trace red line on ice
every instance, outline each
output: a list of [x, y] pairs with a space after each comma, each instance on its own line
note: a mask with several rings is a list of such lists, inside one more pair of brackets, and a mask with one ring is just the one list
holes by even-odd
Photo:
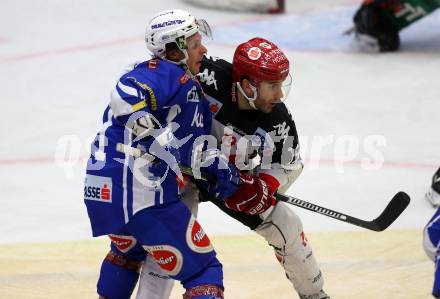
[[[50, 49], [43, 51], [27, 53], [6, 57], [0, 57], [0, 64], [3, 64], [17, 62], [38, 58], [69, 53], [80, 52], [103, 48], [105, 48], [122, 45], [123, 44], [137, 42], [142, 41], [142, 37], [132, 37], [108, 41], [97, 42], [91, 44], [87, 44], [70, 47], [55, 49]], [[250, 23], [266, 19], [274, 18], [274, 15], [257, 15], [252, 17], [235, 21], [228, 21], [220, 23], [214, 25], [220, 27], [225, 26], [232, 26], [241, 24]], [[320, 10], [315, 8], [307, 8], [302, 11], [289, 13], [286, 15], [302, 15], [311, 11]], [[339, 5], [347, 5], [357, 3], [355, 0], [348, 0], [344, 3], [340, 3]], [[0, 42], [4, 41], [5, 39], [0, 38]], [[330, 9], [330, 7], [326, 7], [324, 9]]]
[[[422, 163], [424, 162], [411, 162], [389, 161], [385, 160], [382, 165], [382, 167], [397, 169], [434, 169], [434, 170], [438, 168], [438, 163], [430, 162]], [[54, 157], [33, 157], [35, 158], [0, 159], [0, 166], [32, 165], [33, 164], [44, 164], [55, 163]], [[318, 159], [309, 158], [305, 158], [305, 164], [320, 164], [328, 166], [332, 164], [337, 164], [351, 166], [362, 166], [362, 160], [354, 160], [346, 161], [331, 159], [322, 158]], [[83, 161], [89, 157], [83, 156], [76, 161], [79, 163]], [[73, 160], [71, 164], [74, 164]]]
[[0, 57], [0, 64], [4, 64], [9, 63], [32, 59], [41, 57], [50, 56], [69, 53], [86, 51], [103, 48], [111, 47], [134, 42], [137, 41], [142, 41], [142, 37], [130, 37], [132, 38], [127, 38], [109, 41], [100, 42], [89, 44], [75, 46], [71, 47], [56, 49], [49, 49], [45, 51], [35, 52], [33, 53], [23, 54], [7, 57]]
[[[433, 163], [411, 162], [389, 161], [385, 160], [382, 165], [383, 167], [390, 168], [414, 169], [438, 168], [438, 163]], [[328, 165], [332, 164], [349, 165], [355, 165], [360, 166], [363, 164], [362, 160], [354, 160], [346, 161], [333, 159], [319, 158], [321, 159], [305, 158], [305, 165], [314, 163], [319, 164], [323, 164]]]

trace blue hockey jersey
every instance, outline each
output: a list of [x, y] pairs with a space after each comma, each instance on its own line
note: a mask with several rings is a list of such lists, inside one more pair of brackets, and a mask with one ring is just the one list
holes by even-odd
[[[181, 164], [190, 165], [194, 140], [201, 135], [209, 135], [212, 116], [199, 83], [188, 75], [182, 68], [165, 60], [154, 59], [133, 65], [120, 79], [111, 94], [110, 103], [103, 114], [103, 128], [97, 135], [92, 145], [91, 155], [88, 161], [84, 190], [84, 197], [94, 236], [119, 232], [135, 213], [143, 209], [165, 204], [179, 200], [176, 174], [172, 169]], [[154, 162], [122, 152], [121, 145], [126, 148], [135, 148], [142, 152], [149, 152], [157, 157]], [[142, 137], [133, 133], [140, 129], [146, 129], [143, 122], [138, 121], [147, 115], [150, 116], [154, 124], [154, 130]]]
[[436, 298], [440, 298], [440, 208], [437, 210], [424, 229], [424, 234], [423, 243], [426, 254], [434, 261], [435, 265], [434, 282], [433, 286], [432, 295]]

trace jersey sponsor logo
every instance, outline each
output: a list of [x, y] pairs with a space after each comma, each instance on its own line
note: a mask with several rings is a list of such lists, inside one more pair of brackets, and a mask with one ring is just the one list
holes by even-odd
[[208, 95], [206, 95], [206, 99], [207, 99], [209, 103], [210, 110], [215, 116], [218, 113], [223, 105], [221, 102]]
[[133, 236], [127, 236], [110, 234], [108, 236], [113, 244], [115, 245], [117, 249], [123, 253], [127, 252], [136, 245], [137, 241], [136, 240]]
[[187, 102], [196, 102], [196, 103], [200, 101], [199, 93], [196, 86], [194, 86], [188, 91], [187, 96]]
[[186, 73], [182, 75], [179, 80], [182, 85], [187, 83], [190, 79], [191, 77], [187, 74]]
[[219, 110], [219, 105], [215, 103], [214, 103], [210, 105], [210, 111], [214, 114], [216, 114]]
[[247, 54], [249, 58], [249, 59], [253, 60], [257, 60], [261, 57], [262, 53], [260, 48], [256, 47], [253, 47], [249, 49]]
[[87, 175], [85, 180], [84, 193], [84, 198], [87, 200], [102, 201], [100, 202], [112, 203], [112, 196], [111, 192], [112, 188], [112, 178], [108, 177], [103, 177], [91, 175]]
[[183, 261], [183, 257], [180, 251], [176, 248], [172, 246], [166, 245], [157, 245], [153, 246], [142, 246], [150, 255], [160, 267], [168, 275], [177, 275], [180, 271], [182, 267]]
[[214, 85], [215, 90], [218, 90], [217, 83], [217, 81], [215, 77], [215, 71], [208, 72], [210, 71], [206, 68], [205, 68], [203, 72], [201, 72], [197, 75], [200, 81], [200, 82], [204, 83], [208, 86]]
[[201, 253], [207, 253], [212, 251], [213, 247], [208, 237], [200, 225], [197, 221], [193, 215], [189, 222], [186, 234], [186, 240], [188, 245], [194, 252]]
[[196, 107], [191, 125], [193, 127], [198, 127], [202, 128], [204, 125], [203, 120], [203, 116], [202, 114], [198, 112], [198, 106], [196, 106]]

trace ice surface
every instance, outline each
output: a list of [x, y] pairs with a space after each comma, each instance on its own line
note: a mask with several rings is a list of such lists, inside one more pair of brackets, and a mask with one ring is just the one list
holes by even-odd
[[[351, 46], [351, 39], [340, 34], [350, 26], [356, 1], [288, 1], [288, 15], [271, 16], [224, 12], [188, 7], [197, 16], [206, 18], [214, 28], [215, 39], [207, 44], [210, 53], [230, 60], [236, 44], [256, 35], [262, 36], [279, 43], [291, 60], [294, 84], [287, 104], [293, 113], [302, 142], [307, 169], [287, 193], [360, 218], [371, 219], [378, 215], [397, 191], [404, 190], [412, 197], [411, 205], [390, 229], [405, 228], [421, 229], [434, 211], [423, 198], [432, 174], [440, 164], [439, 112], [440, 108], [440, 16], [437, 12], [402, 32], [402, 52], [378, 55], [355, 52]], [[177, 0], [163, 1], [83, 1], [31, 1], [17, 0], [3, 2], [0, 14], [0, 71], [2, 114], [0, 121], [0, 163], [1, 243], [14, 242], [90, 238], [90, 228], [82, 196], [83, 160], [88, 154], [89, 141], [100, 127], [101, 115], [108, 101], [109, 94], [124, 66], [136, 60], [148, 58], [142, 35], [148, 18], [159, 10], [176, 7], [185, 8], [185, 4]], [[242, 225], [225, 217], [212, 204], [202, 204], [199, 219], [209, 234], [239, 234], [249, 232]], [[302, 219], [306, 230], [323, 231], [353, 230], [352, 226], [312, 213], [295, 208]], [[368, 171], [361, 163], [372, 156], [365, 144], [367, 136], [379, 135], [384, 144], [375, 146], [384, 160], [382, 167]], [[62, 145], [63, 139], [79, 149], [69, 152], [75, 163], [63, 168], [55, 160], [56, 145]], [[327, 140], [329, 144], [320, 148], [318, 140]], [[346, 152], [348, 141], [355, 150], [351, 153]]]

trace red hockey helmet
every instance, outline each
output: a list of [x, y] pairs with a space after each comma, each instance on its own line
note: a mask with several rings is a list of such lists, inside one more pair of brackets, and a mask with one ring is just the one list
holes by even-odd
[[234, 82], [240, 82], [244, 77], [255, 83], [263, 81], [276, 81], [286, 79], [289, 73], [289, 61], [282, 51], [273, 43], [263, 38], [259, 38], [257, 37], [239, 45], [234, 53], [232, 71], [233, 69], [233, 78]]

